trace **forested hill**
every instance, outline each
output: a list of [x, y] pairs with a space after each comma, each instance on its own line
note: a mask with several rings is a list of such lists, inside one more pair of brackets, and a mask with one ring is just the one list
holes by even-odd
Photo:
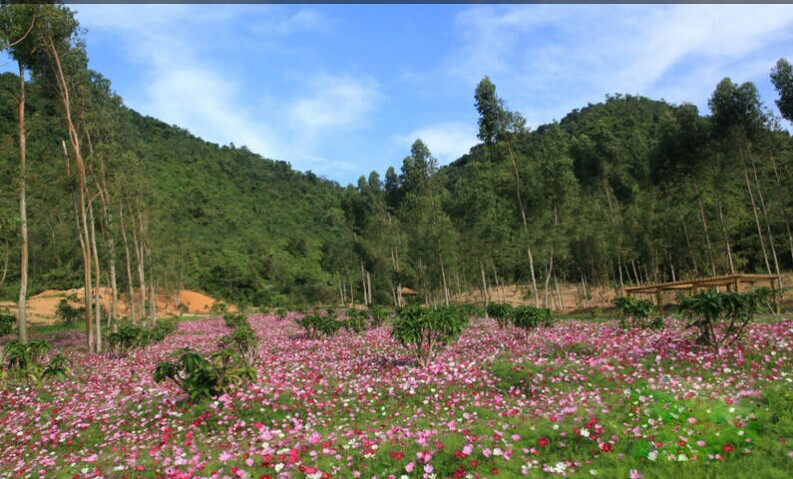
[[[127, 242], [132, 243], [135, 226], [130, 212], [142, 212], [144, 242], [152, 260], [143, 266], [159, 287], [193, 287], [236, 302], [262, 304], [285, 301], [284, 297], [312, 298], [324, 291], [329, 278], [322, 268], [322, 260], [344, 236], [339, 184], [293, 170], [288, 163], [261, 158], [245, 148], [223, 147], [203, 141], [184, 130], [129, 110], [118, 102], [108, 101], [106, 114], [111, 124], [105, 124], [93, 156], [102, 155], [107, 167], [114, 220], [109, 233], [116, 237], [117, 268], [121, 284], [126, 284], [119, 211], [125, 207]], [[45, 98], [36, 82], [27, 85], [28, 198], [31, 261], [30, 272], [32, 290], [80, 287], [82, 278], [80, 249], [73, 197], [75, 179], [66, 179], [66, 166], [61, 141], [68, 138], [56, 103]], [[19, 76], [7, 73], [0, 77], [0, 92], [3, 106], [0, 127], [3, 143], [2, 182], [9, 186], [15, 185], [18, 159], [15, 103], [19, 89]], [[3, 296], [15, 296], [18, 271], [18, 195], [15, 187], [2, 189], [3, 239], [9, 243], [10, 258]], [[105, 237], [104, 222], [99, 220], [101, 204], [95, 197], [95, 220], [99, 235]], [[130, 243], [133, 281], [138, 281], [135, 251]], [[107, 264], [102, 267], [103, 284], [107, 284]], [[90, 158], [96, 168], [97, 158]]]
[[[398, 170], [391, 167], [382, 179], [375, 171], [345, 188], [309, 173], [295, 172], [288, 163], [261, 158], [243, 147], [219, 146], [126, 108], [98, 72], [89, 72], [85, 105], [75, 115], [84, 129], [93, 210], [103, 285], [107, 283], [112, 258], [122, 292], [141, 286], [138, 266], [142, 260], [145, 279], [168, 291], [178, 287], [199, 289], [235, 303], [262, 306], [316, 302], [398, 302], [398, 288], [407, 286], [432, 301], [496, 281], [526, 285], [527, 298], [543, 303], [557, 281], [620, 285], [732, 272], [775, 272], [793, 267], [790, 215], [793, 210], [791, 137], [766, 114], [751, 84], [719, 83], [711, 100], [714, 116], [702, 116], [693, 105], [673, 105], [640, 97], [617, 95], [568, 114], [562, 121], [528, 130], [495, 94], [495, 87], [485, 78], [475, 93], [482, 143], [448, 166], [439, 167], [427, 146], [417, 139]], [[62, 141], [68, 138], [61, 108], [43, 78], [27, 85], [28, 192], [32, 291], [81, 286], [82, 274], [74, 169], [68, 177]], [[0, 76], [3, 184], [15, 185], [18, 160], [16, 102], [20, 80], [14, 74]], [[3, 296], [14, 297], [19, 276], [18, 201], [16, 188], [2, 189], [2, 240], [8, 245], [9, 259]], [[107, 204], [101, 200], [100, 185], [106, 184]], [[125, 272], [128, 255], [132, 274]]]

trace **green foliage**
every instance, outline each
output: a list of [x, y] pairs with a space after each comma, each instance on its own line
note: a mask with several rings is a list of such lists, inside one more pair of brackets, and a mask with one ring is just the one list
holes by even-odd
[[106, 339], [108, 346], [112, 352], [119, 356], [126, 356], [132, 349], [145, 347], [152, 343], [162, 342], [167, 336], [174, 333], [178, 327], [178, 323], [176, 318], [158, 319], [153, 327], [148, 327], [126, 321], [119, 322], [116, 330], [108, 334]]
[[229, 348], [237, 353], [244, 361], [248, 366], [252, 366], [257, 355], [257, 347], [260, 341], [255, 331], [248, 325], [247, 322], [238, 326], [229, 334], [221, 337], [218, 344], [221, 349]]
[[212, 354], [208, 360], [196, 351], [186, 348], [172, 353], [169, 359], [158, 363], [153, 374], [153, 379], [157, 383], [167, 380], [171, 380], [187, 394], [193, 403], [205, 398], [216, 397], [239, 388], [245, 384], [254, 381], [256, 377], [256, 370], [248, 365], [233, 351], [229, 349], [222, 349]]
[[659, 317], [650, 318], [655, 308], [651, 300], [639, 300], [628, 297], [620, 297], [613, 300], [613, 304], [621, 311], [622, 317], [620, 320], [620, 327], [627, 329], [638, 327], [654, 329], [661, 329], [665, 326], [663, 320]]
[[685, 299], [680, 305], [680, 311], [688, 320], [687, 328], [696, 328], [698, 332], [697, 343], [714, 347], [718, 351], [720, 347], [730, 345], [741, 338], [747, 325], [752, 322], [755, 316], [775, 293], [768, 288], [761, 288], [747, 293], [706, 291]]
[[227, 327], [232, 329], [242, 327], [246, 327], [251, 328], [247, 318], [244, 314], [235, 314], [227, 313], [223, 315], [224, 322]]
[[381, 326], [385, 321], [387, 317], [386, 311], [382, 308], [378, 306], [374, 305], [370, 305], [368, 310], [369, 322], [369, 326], [372, 328], [376, 328]]
[[405, 347], [421, 367], [425, 367], [442, 351], [445, 346], [458, 338], [468, 324], [468, 317], [460, 309], [452, 307], [441, 307], [433, 309], [426, 309], [420, 306], [410, 306], [399, 310], [391, 332], [391, 337]]
[[348, 331], [357, 334], [363, 333], [367, 327], [368, 314], [365, 310], [348, 309], [345, 315], [345, 318], [343, 322], [343, 327]]
[[210, 310], [210, 314], [222, 314], [226, 312], [228, 308], [228, 306], [223, 302], [216, 302], [211, 306]]
[[72, 374], [71, 367], [71, 360], [62, 354], [58, 353], [51, 357], [42, 372], [42, 379], [52, 378], [55, 379], [65, 379]]
[[342, 326], [342, 322], [338, 321], [332, 317], [319, 314], [311, 314], [295, 320], [297, 324], [303, 328], [308, 339], [319, 339], [322, 337], [330, 338], [336, 334]]
[[538, 327], [551, 327], [553, 324], [553, 317], [550, 310], [546, 308], [538, 308], [531, 306], [523, 306], [514, 309], [512, 313], [512, 323], [517, 327], [526, 330], [534, 329]]
[[75, 308], [69, 303], [77, 301], [76, 295], [72, 294], [61, 300], [58, 305], [56, 311], [56, 315], [64, 324], [69, 325], [75, 321], [85, 316], [85, 307], [83, 306]]
[[288, 310], [282, 307], [277, 309], [275, 313], [277, 317], [280, 321], [284, 320], [288, 314]]
[[16, 323], [16, 316], [5, 311], [0, 311], [0, 337], [10, 334], [14, 331], [14, 327]]
[[506, 327], [510, 322], [513, 312], [511, 305], [503, 303], [489, 303], [486, 308], [487, 315], [490, 317], [495, 319], [499, 327], [502, 328]]

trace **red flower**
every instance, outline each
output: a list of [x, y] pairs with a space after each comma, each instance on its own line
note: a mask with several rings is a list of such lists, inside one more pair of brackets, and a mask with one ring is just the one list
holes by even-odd
[[496, 467], [492, 467], [490, 470], [490, 473], [494, 475], [498, 475], [499, 473], [498, 469]]
[[478, 461], [474, 460], [472, 460], [470, 461], [470, 465], [472, 468], [476, 468], [478, 465]]
[[611, 445], [607, 443], [604, 443], [600, 445], [601, 452], [602, 451], [607, 453], [612, 451], [612, 447]]
[[460, 450], [455, 450], [454, 452], [454, 456], [458, 459], [462, 459], [464, 458], [468, 456], [462, 451]]
[[547, 446], [549, 445], [549, 441], [545, 438], [540, 438], [538, 441], [538, 446], [541, 447]]
[[730, 452], [734, 451], [734, 447], [730, 444], [724, 444], [723, 448], [723, 452], [727, 453]]
[[401, 451], [393, 451], [390, 453], [390, 457], [393, 459], [398, 460], [403, 458], [404, 457], [404, 453]]

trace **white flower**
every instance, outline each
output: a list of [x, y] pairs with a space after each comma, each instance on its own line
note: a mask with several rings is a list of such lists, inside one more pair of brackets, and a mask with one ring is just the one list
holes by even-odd
[[590, 435], [590, 431], [589, 433], [588, 429], [584, 429], [582, 430], [581, 431], [581, 436], [585, 437], [589, 437]]
[[647, 459], [651, 461], [655, 461], [657, 459], [658, 455], [658, 451], [655, 449], [654, 449], [649, 452], [648, 451]]
[[598, 471], [594, 469], [590, 469], [589, 473], [594, 476], [597, 476], [598, 475]]
[[284, 468], [284, 464], [283, 463], [279, 463], [275, 465], [275, 470], [278, 474]]
[[679, 454], [677, 458], [677, 461], [687, 461], [688, 459], [688, 457], [684, 454]]

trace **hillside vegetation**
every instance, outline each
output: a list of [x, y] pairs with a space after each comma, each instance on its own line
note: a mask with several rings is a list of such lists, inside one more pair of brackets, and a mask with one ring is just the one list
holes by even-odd
[[[728, 78], [716, 85], [710, 102], [712, 116], [705, 116], [695, 107], [618, 94], [570, 113], [560, 121], [531, 128], [496, 95], [496, 87], [485, 77], [471, 98], [480, 115], [480, 144], [452, 164], [440, 167], [427, 146], [418, 138], [400, 165], [381, 176], [374, 171], [346, 188], [308, 172], [296, 172], [287, 162], [263, 158], [244, 147], [220, 146], [201, 140], [187, 131], [129, 110], [112, 90], [109, 79], [87, 68], [87, 56], [70, 9], [50, 5], [37, 11], [60, 21], [37, 27], [10, 51], [31, 78], [25, 83], [26, 177], [30, 294], [49, 288], [71, 288], [85, 284], [89, 268], [93, 284], [117, 282], [119, 291], [187, 288], [200, 290], [233, 303], [258, 307], [333, 302], [402, 303], [401, 288], [416, 290], [424, 301], [445, 302], [456, 293], [502, 283], [524, 284], [528, 301], [550, 306], [556, 282], [614, 286], [734, 272], [776, 272], [793, 267], [790, 221], [793, 213], [793, 157], [790, 136], [767, 111], [752, 83], [736, 84]], [[0, 77], [0, 182], [0, 246], [5, 254], [2, 297], [14, 299], [21, 280], [19, 121], [20, 77], [7, 72]], [[780, 93], [779, 110], [790, 120], [790, 65], [782, 59], [771, 73]], [[6, 41], [10, 44], [36, 6], [4, 7]]]

